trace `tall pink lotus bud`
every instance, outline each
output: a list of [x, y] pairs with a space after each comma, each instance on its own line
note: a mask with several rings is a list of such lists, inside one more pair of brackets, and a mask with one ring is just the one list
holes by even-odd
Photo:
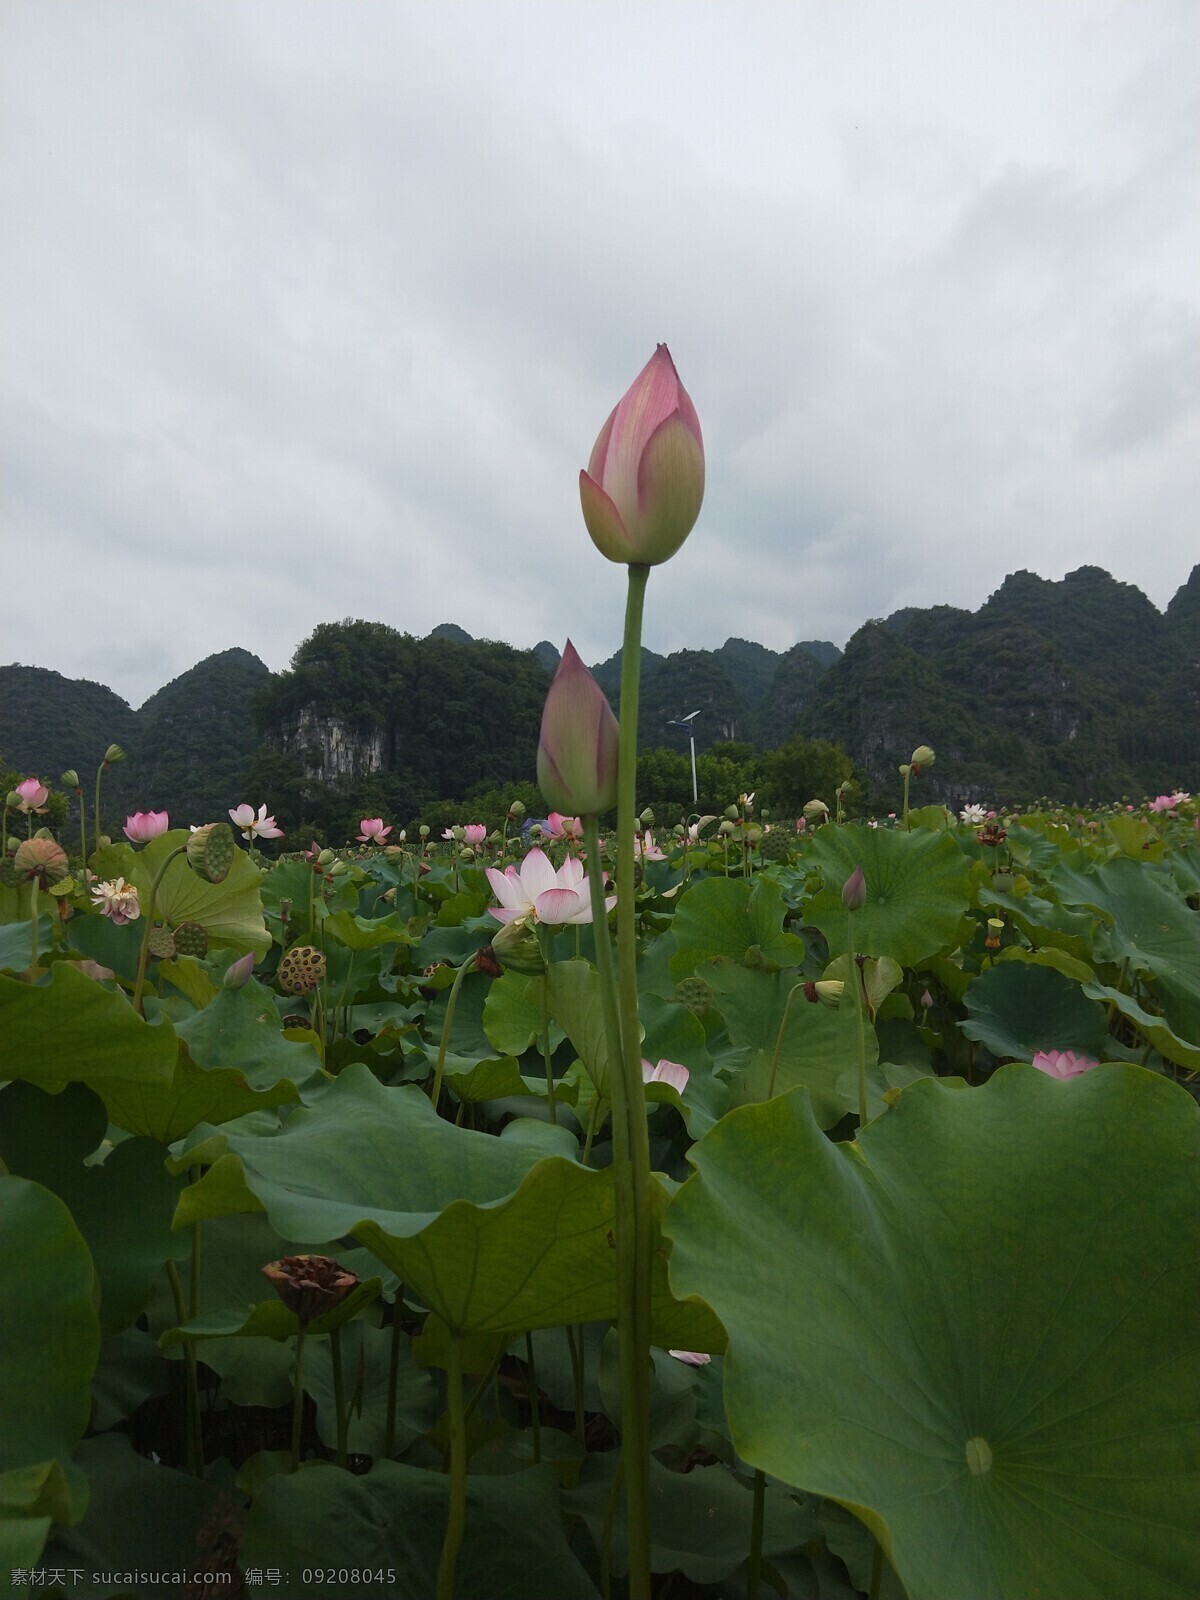
[[618, 723], [600, 687], [568, 639], [545, 702], [537, 758], [538, 784], [549, 806], [567, 814], [599, 815], [617, 804]]
[[18, 809], [25, 813], [35, 812], [42, 813], [47, 809], [46, 803], [50, 792], [36, 777], [28, 777], [17, 784], [14, 792], [18, 797]]
[[580, 491], [584, 519], [593, 542], [606, 558], [624, 564], [653, 565], [665, 562], [679, 549], [697, 520], [703, 499], [705, 470], [702, 434], [695, 408], [680, 381], [666, 344], [661, 345], [608, 419], [595, 444], [587, 470], [580, 473]]
[[842, 902], [848, 910], [853, 911], [861, 909], [866, 904], [866, 888], [864, 875], [861, 864], [856, 866], [854, 871], [844, 884], [841, 894]]

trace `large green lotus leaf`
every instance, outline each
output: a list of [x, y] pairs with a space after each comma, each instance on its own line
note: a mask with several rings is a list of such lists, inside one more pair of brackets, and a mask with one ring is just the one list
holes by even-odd
[[[613, 1173], [545, 1154], [545, 1140], [497, 1138], [454, 1127], [436, 1116], [424, 1095], [412, 1088], [385, 1089], [363, 1065], [348, 1066], [316, 1107], [296, 1111], [282, 1132], [271, 1138], [200, 1129], [173, 1166], [211, 1163], [205, 1177], [183, 1193], [174, 1223], [178, 1228], [209, 1216], [262, 1208], [282, 1237], [300, 1241], [354, 1234], [457, 1333], [509, 1331], [612, 1318], [616, 1310]], [[666, 1289], [665, 1261], [657, 1257], [653, 1311], [657, 1342], [692, 1349], [721, 1349], [724, 1335], [704, 1305], [675, 1305]], [[666, 1193], [655, 1185], [655, 1205], [661, 1214]]]
[[97, 1086], [111, 1122], [135, 1135], [142, 1135], [164, 1145], [176, 1142], [200, 1123], [220, 1125], [255, 1111], [263, 1111], [299, 1101], [300, 1095], [294, 1083], [285, 1079], [261, 1090], [252, 1088], [243, 1072], [229, 1068], [204, 1068], [193, 1062], [186, 1044], [179, 1039], [174, 1073], [167, 1083], [149, 1083], [112, 1078], [98, 1081]]
[[[0, 970], [25, 973], [30, 967], [32, 952], [32, 932], [31, 919], [27, 917], [23, 922], [16, 922], [0, 928]], [[38, 920], [38, 950], [40, 955], [50, 949], [53, 943], [53, 932], [57, 918], [41, 915]]]
[[[260, 891], [263, 875], [244, 850], [237, 849], [229, 873], [222, 882], [213, 885], [190, 867], [185, 856], [178, 856], [169, 866], [157, 893], [154, 917], [174, 927], [183, 922], [198, 922], [206, 928], [210, 945], [224, 947], [240, 954], [253, 950], [263, 955], [273, 943], [264, 922]], [[92, 868], [103, 880], [121, 876], [138, 888], [140, 903], [145, 914], [154, 879], [166, 858], [189, 838], [187, 830], [175, 829], [158, 836], [139, 851], [121, 843], [102, 848], [92, 859]]]
[[975, 978], [966, 991], [965, 1005], [969, 1015], [961, 1024], [961, 1031], [969, 1038], [984, 1043], [994, 1055], [1029, 1061], [1039, 1051], [1068, 1049], [1100, 1059], [1108, 1035], [1105, 1014], [1101, 1006], [1085, 997], [1078, 983], [1052, 968], [1017, 962], [995, 964]]
[[412, 945], [415, 941], [402, 920], [393, 912], [377, 918], [366, 918], [344, 910], [325, 918], [322, 932], [352, 951], [362, 951], [388, 945]]
[[69, 1486], [59, 1462], [49, 1461], [0, 1472], [0, 1572], [8, 1574], [11, 1584], [5, 1592], [19, 1597], [30, 1593], [30, 1584], [22, 1581], [16, 1569], [28, 1571], [37, 1565], [53, 1521], [69, 1521], [72, 1514]]
[[102, 1100], [84, 1084], [71, 1084], [60, 1094], [50, 1095], [29, 1084], [17, 1082], [4, 1090], [0, 1120], [0, 1157], [12, 1173], [41, 1184], [65, 1202], [92, 1255], [100, 1290], [101, 1331], [106, 1335], [128, 1325], [143, 1310], [149, 1297], [151, 1280], [167, 1259], [182, 1259], [190, 1242], [171, 1229], [171, 1220], [183, 1182], [164, 1171], [162, 1148], [148, 1140], [136, 1138], [120, 1142], [101, 1164], [85, 1166], [84, 1161], [102, 1142], [109, 1120]]
[[9, 1079], [23, 1079], [55, 1090], [70, 1080], [97, 1084], [113, 1077], [153, 1084], [169, 1082], [177, 1054], [176, 1034], [167, 1020], [149, 1024], [136, 1014], [125, 996], [104, 987], [68, 961], [53, 964], [47, 980], [33, 985], [0, 975], [0, 1036], [4, 1039], [3, 1076]]
[[[233, 1338], [248, 1339], [268, 1338], [281, 1343], [298, 1335], [299, 1323], [298, 1316], [277, 1298], [260, 1302], [249, 1309], [229, 1308], [208, 1312], [165, 1331], [159, 1339], [163, 1351], [174, 1349], [189, 1338], [198, 1341]], [[378, 1298], [382, 1287], [382, 1279], [376, 1276], [359, 1283], [346, 1298], [327, 1311], [313, 1318], [308, 1325], [308, 1333], [315, 1337], [342, 1328]]]
[[1084, 964], [1094, 961], [1093, 943], [1097, 926], [1094, 916], [1088, 913], [1072, 911], [1055, 902], [1031, 893], [1020, 896], [983, 887], [977, 894], [978, 906], [987, 914], [1003, 913], [1026, 939], [1043, 951], [1049, 948], [1059, 949]]
[[1132, 1022], [1145, 1038], [1150, 1040], [1163, 1057], [1192, 1071], [1200, 1070], [1200, 1047], [1180, 1039], [1162, 1017], [1146, 1011], [1135, 998], [1115, 988], [1098, 983], [1087, 983], [1082, 990], [1088, 997], [1106, 1005], [1111, 1005]]
[[99, 1355], [100, 1327], [93, 1301], [94, 1267], [86, 1245], [64, 1202], [41, 1185], [18, 1176], [0, 1176], [0, 1393], [0, 1472], [56, 1460], [63, 1462], [75, 1518], [86, 1504], [86, 1484], [77, 1470], [67, 1464], [87, 1426], [90, 1408], [90, 1383]]
[[[776, 1047], [779, 1051], [774, 1087], [775, 1095], [799, 1086], [808, 1088], [813, 1098], [814, 1112], [823, 1127], [833, 1127], [847, 1111], [857, 1109], [858, 1030], [852, 1003], [832, 1008], [806, 1000], [803, 985], [783, 974], [754, 971], [723, 960], [704, 966], [698, 974], [713, 988], [715, 1004], [722, 1014], [738, 1056], [721, 1063], [738, 1066], [740, 1077], [731, 1094], [732, 1103], [761, 1100], [767, 1096]], [[867, 1066], [879, 1059], [875, 1030], [864, 1020]], [[849, 1101], [839, 1086], [839, 1079], [853, 1068], [855, 1088]]]
[[129, 1326], [102, 1340], [98, 1363], [91, 1387], [93, 1404], [91, 1426], [94, 1433], [106, 1432], [133, 1414], [147, 1399], [165, 1392], [170, 1375], [155, 1341], [141, 1327]]
[[698, 1170], [676, 1196], [667, 1219], [674, 1290], [705, 1297], [726, 1323], [725, 1397], [734, 1443], [744, 1459], [789, 1483], [846, 1504], [875, 1527], [912, 1600], [1024, 1600], [1053, 1595], [1079, 1600], [1193, 1600], [1200, 1563], [1200, 1481], [1195, 1474], [1200, 1361], [1191, 1329], [1200, 1291], [1193, 1229], [1200, 1202], [1200, 1115], [1191, 1097], [1159, 1076], [1122, 1063], [1061, 1083], [1020, 1064], [1001, 1069], [979, 1090], [922, 1079], [847, 1146], [823, 1138], [803, 1092], [729, 1114], [691, 1153]]
[[[393, 1359], [393, 1329], [377, 1328], [362, 1318], [349, 1324], [340, 1335], [348, 1407], [348, 1452], [380, 1458], [385, 1455], [388, 1393]], [[442, 1408], [431, 1374], [416, 1364], [408, 1335], [400, 1334], [396, 1343], [396, 1394], [394, 1451], [401, 1452], [433, 1427]], [[303, 1370], [304, 1387], [316, 1402], [318, 1433], [331, 1451], [336, 1446], [337, 1428], [332, 1366], [328, 1348], [307, 1346]]]
[[866, 904], [853, 914], [853, 938], [857, 953], [890, 957], [904, 966], [914, 965], [957, 943], [959, 920], [970, 904], [970, 863], [949, 833], [913, 832], [850, 824], [840, 827], [822, 826], [805, 859], [809, 869], [820, 868], [829, 886], [816, 894], [806, 907], [805, 918], [825, 934], [832, 957], [847, 952], [847, 913], [841, 899], [842, 885], [861, 864], [866, 886]]
[[[314, 1589], [300, 1580], [304, 1569], [358, 1569], [364, 1578], [340, 1590], [358, 1600], [413, 1600], [434, 1595], [447, 1511], [448, 1475], [381, 1460], [363, 1477], [324, 1466], [273, 1478], [259, 1491], [249, 1515], [238, 1558], [243, 1569], [277, 1567], [289, 1576], [270, 1592], [282, 1600], [310, 1600]], [[555, 1468], [546, 1463], [515, 1474], [467, 1477], [465, 1533], [455, 1573], [454, 1600], [529, 1600], [532, 1594], [560, 1600], [597, 1600], [597, 1591], [566, 1543]]]
[[[502, 1054], [519, 1057], [538, 1039], [541, 1031], [540, 978], [507, 970], [489, 986], [483, 1006], [483, 1025], [492, 1046]], [[554, 1048], [562, 1039], [562, 1030], [552, 1025], [551, 1041]], [[553, 963], [550, 970], [554, 972], [564, 964]]]
[[240, 989], [221, 989], [206, 1007], [176, 1024], [176, 1032], [186, 1041], [191, 1059], [202, 1068], [235, 1068], [255, 1090], [271, 1089], [287, 1080], [302, 1090], [324, 1080], [320, 1059], [313, 1045], [286, 1040], [281, 1031], [279, 1015], [271, 989], [252, 981]]
[[693, 884], [680, 897], [672, 927], [677, 949], [670, 961], [670, 973], [675, 980], [689, 975], [703, 962], [721, 957], [751, 965], [792, 966], [802, 963], [806, 952], [802, 940], [782, 928], [787, 911], [780, 885], [772, 878], [758, 874], [751, 883], [741, 879], [710, 878]]
[[[84, 1569], [84, 1581], [72, 1585], [69, 1592], [77, 1597], [148, 1595], [164, 1591], [166, 1585], [91, 1584], [90, 1573], [190, 1573], [198, 1568], [198, 1531], [208, 1528], [211, 1551], [235, 1536], [240, 1520], [240, 1498], [183, 1472], [155, 1464], [135, 1452], [125, 1434], [111, 1433], [84, 1441], [76, 1456], [77, 1467], [85, 1473], [92, 1489], [87, 1514], [77, 1526], [56, 1533], [49, 1545], [42, 1565]], [[171, 1590], [185, 1593], [185, 1585], [175, 1582]], [[207, 1564], [210, 1571], [217, 1563], [211, 1559]]]
[[444, 1078], [460, 1101], [485, 1102], [511, 1096], [529, 1096], [532, 1092], [522, 1077], [518, 1062], [509, 1056], [479, 1060], [448, 1057], [445, 1064]]

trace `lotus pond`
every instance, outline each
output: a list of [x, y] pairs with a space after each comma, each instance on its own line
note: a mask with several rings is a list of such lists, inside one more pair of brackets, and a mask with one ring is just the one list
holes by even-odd
[[[147, 842], [101, 846], [89, 868], [154, 900], [148, 962], [134, 1007], [146, 917], [121, 924], [69, 877], [31, 911], [29, 888], [5, 888], [0, 936], [0, 1198], [0, 1548], [11, 1591], [98, 1595], [184, 1592], [427, 1596], [445, 1586], [452, 1455], [463, 1467], [462, 1521], [449, 1593], [465, 1596], [620, 1597], [627, 1587], [610, 1070], [592, 924], [536, 922], [505, 946], [486, 869], [529, 859], [516, 838], [263, 859], [240, 845], [216, 882], [179, 829]], [[637, 987], [653, 1180], [649, 1493], [653, 1592], [661, 1597], [764, 1595], [1189, 1600], [1197, 1593], [1197, 1110], [1193, 1087], [1200, 1064], [1200, 848], [1188, 805], [1164, 816], [1024, 814], [977, 829], [929, 806], [898, 827], [765, 828], [743, 810], [731, 834], [652, 840], [636, 860]], [[570, 837], [544, 844], [556, 884], [582, 847]], [[843, 888], [861, 866], [863, 897], [848, 910]]]

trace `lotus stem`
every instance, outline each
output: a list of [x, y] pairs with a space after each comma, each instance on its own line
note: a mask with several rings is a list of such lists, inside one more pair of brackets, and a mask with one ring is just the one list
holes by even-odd
[[786, 998], [784, 1009], [772, 1057], [765, 1099], [769, 1102], [773, 1097], [775, 1088], [778, 1065], [791, 1004], [795, 993], [804, 986], [802, 979], [791, 987]]
[[531, 1411], [531, 1427], [534, 1465], [539, 1464], [541, 1460], [540, 1431], [540, 1413], [536, 1373], [531, 1334], [527, 1331], [524, 1336], [526, 1354], [527, 1386]]
[[294, 1474], [299, 1469], [303, 1412], [303, 1351], [307, 1328], [301, 1323], [297, 1335], [293, 1379], [294, 1388], [291, 1437], [291, 1470]]
[[399, 1362], [402, 1332], [402, 1307], [403, 1285], [399, 1284], [393, 1303], [393, 1316], [391, 1328], [384, 1456], [390, 1460], [394, 1452], [396, 1414], [398, 1395]]
[[550, 1046], [549, 1017], [547, 990], [547, 979], [544, 973], [538, 980], [541, 1029], [541, 1043], [547, 1089], [549, 1120], [552, 1125], [557, 1125], [556, 1101], [552, 1054]]
[[459, 1336], [451, 1336], [447, 1369], [447, 1395], [450, 1445], [448, 1511], [446, 1528], [437, 1576], [437, 1600], [454, 1600], [454, 1582], [455, 1570], [465, 1528], [466, 1509], [467, 1443], [462, 1388], [462, 1345]]
[[580, 1443], [584, 1443], [585, 1422], [584, 1417], [584, 1374], [582, 1344], [582, 1327], [578, 1328], [579, 1338], [577, 1342], [575, 1329], [568, 1324], [565, 1329], [572, 1371], [574, 1398], [575, 1434]]
[[850, 980], [854, 991], [858, 1077], [859, 1117], [860, 1129], [866, 1125], [868, 1118], [865, 1027], [863, 1011], [865, 975], [858, 965], [854, 948], [852, 911], [847, 909], [847, 932], [848, 960], [850, 964]]
[[[183, 1343], [186, 1385], [185, 1418], [186, 1453], [189, 1472], [198, 1479], [204, 1478], [203, 1447], [197, 1368], [194, 1340], [184, 1335]], [[174, 1262], [169, 1260], [164, 1264], [172, 1294], [177, 1318], [181, 1328], [188, 1320], [181, 1280]]]
[[168, 853], [153, 880], [147, 904], [143, 912], [145, 923], [139, 956], [133, 999], [134, 1009], [139, 1015], [143, 1014], [142, 994], [148, 958], [150, 939], [159, 888], [167, 870], [173, 861], [186, 852], [186, 845], [179, 845]]
[[39, 898], [37, 877], [35, 873], [30, 879], [31, 956], [29, 983], [35, 982], [38, 974], [39, 948]]
[[476, 954], [472, 953], [457, 970], [447, 1001], [446, 1013], [444, 1017], [434, 1078], [430, 1096], [432, 1105], [437, 1109], [441, 1091], [450, 1034], [460, 989], [467, 972], [474, 966]]
[[348, 1418], [345, 1401], [344, 1380], [341, 1346], [341, 1329], [335, 1327], [330, 1330], [330, 1348], [336, 1419], [336, 1447], [335, 1466], [345, 1467], [347, 1456]]
[[754, 1476], [750, 1549], [748, 1563], [747, 1600], [759, 1600], [760, 1595], [764, 1530], [765, 1494], [765, 1474], [762, 1469], [756, 1469]]

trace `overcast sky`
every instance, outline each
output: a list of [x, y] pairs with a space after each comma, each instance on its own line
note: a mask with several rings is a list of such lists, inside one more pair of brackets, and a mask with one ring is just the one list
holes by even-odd
[[660, 652], [750, 637], [782, 651], [801, 638], [845, 639], [865, 620], [910, 604], [976, 607], [1019, 567], [1056, 579], [1085, 562], [1105, 567], [1164, 607], [1196, 561], [1200, 441], [1200, 12], [1195, 0], [849, 0], [417, 3], [380, 0], [6, 0], [0, 21], [0, 657], [107, 683], [134, 705], [207, 654], [239, 644], [280, 670], [316, 624], [354, 615], [422, 635], [443, 620], [522, 647], [569, 636], [590, 662], [619, 645], [625, 574], [594, 551], [582, 523], [576, 482], [601, 424], [660, 341], [667, 342], [703, 425], [709, 487], [697, 529], [648, 587], [645, 641]]

